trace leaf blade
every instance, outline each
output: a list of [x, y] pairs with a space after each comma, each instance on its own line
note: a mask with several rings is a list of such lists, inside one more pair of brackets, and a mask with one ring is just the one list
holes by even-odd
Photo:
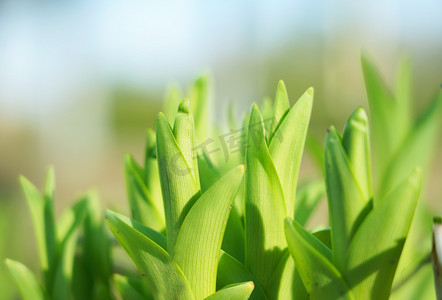
[[6, 265], [10, 272], [24, 300], [42, 300], [46, 299], [45, 293], [43, 288], [33, 273], [24, 265], [14, 260], [6, 259], [5, 261]]
[[279, 263], [282, 256], [282, 251], [286, 246], [284, 234], [283, 221], [286, 215], [286, 211], [283, 192], [277, 173], [266, 144], [262, 117], [258, 107], [254, 104], [249, 123], [248, 136], [248, 140], [246, 152], [246, 194], [245, 217], [246, 249], [245, 264], [260, 283], [264, 285], [270, 280], [271, 275]]
[[118, 215], [108, 210], [106, 213], [106, 220], [110, 229], [118, 241], [126, 251], [139, 269], [144, 275], [155, 298], [160, 299], [180, 299], [187, 300], [194, 299], [191, 289], [187, 281], [179, 267], [175, 264], [167, 252], [162, 248], [151, 240], [119, 218]]
[[216, 288], [216, 280], [217, 268], [220, 252], [223, 237], [231, 206], [241, 183], [244, 171], [244, 166], [239, 166], [231, 171], [219, 180], [198, 199], [187, 215], [183, 223], [177, 238], [173, 259], [179, 265], [186, 277], [194, 293], [196, 299], [201, 299], [207, 297], [215, 292]]
[[294, 210], [298, 176], [306, 138], [308, 126], [310, 119], [313, 101], [313, 89], [311, 88], [304, 93], [290, 110], [285, 117], [279, 124], [271, 138], [269, 144], [269, 151], [271, 156], [282, 186], [287, 212], [287, 216], [292, 216]]
[[297, 222], [286, 219], [285, 224], [285, 230], [289, 249], [295, 262], [296, 267], [311, 298], [312, 299], [354, 299], [344, 279], [338, 270], [331, 262], [331, 251], [326, 246], [302, 228]]

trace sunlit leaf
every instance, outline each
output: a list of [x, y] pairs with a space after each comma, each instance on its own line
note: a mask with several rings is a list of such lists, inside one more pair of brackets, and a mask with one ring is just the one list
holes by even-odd
[[207, 138], [210, 131], [210, 125], [208, 121], [209, 115], [209, 96], [210, 98], [209, 75], [203, 75], [197, 79], [191, 87], [188, 97], [190, 100], [191, 108], [194, 113], [195, 119], [195, 128], [197, 139], [199, 142], [203, 141]]
[[229, 299], [234, 300], [247, 300], [252, 292], [254, 288], [254, 285], [252, 281], [248, 281], [250, 282], [239, 283], [227, 286], [222, 289], [218, 291], [214, 294], [204, 299], [209, 300], [225, 300]]
[[269, 146], [269, 151], [281, 183], [284, 195], [285, 203], [287, 210], [287, 216], [292, 216], [294, 209], [297, 185], [298, 177], [308, 126], [310, 118], [313, 100], [313, 89], [311, 88], [304, 93], [281, 121], [270, 139]]
[[331, 261], [331, 250], [316, 238], [300, 226], [297, 222], [286, 219], [285, 224], [285, 230], [289, 249], [295, 262], [296, 269], [298, 270], [302, 280], [309, 294], [311, 299], [355, 299], [348, 287], [345, 280], [341, 274]]
[[232, 204], [242, 180], [244, 170], [244, 166], [239, 166], [227, 174], [219, 180], [200, 197], [188, 213], [182, 225], [175, 245], [174, 260], [181, 268], [191, 287], [196, 299], [206, 298], [216, 291], [216, 275], [221, 246], [226, 224]]
[[191, 289], [181, 270], [164, 249], [154, 242], [119, 218], [116, 214], [108, 210], [106, 213], [106, 219], [109, 227], [115, 237], [122, 247], [124, 248], [147, 281], [155, 299], [181, 299], [185, 300], [190, 299], [194, 299]]
[[382, 79], [379, 72], [365, 54], [361, 59], [370, 111], [371, 121], [373, 132], [373, 136], [376, 170], [376, 174], [383, 174], [385, 167], [403, 140], [406, 134], [410, 125], [406, 115], [402, 115], [405, 111], [398, 109], [402, 104], [398, 98], [393, 94], [385, 84], [385, 80]]
[[200, 189], [195, 179], [183, 154], [178, 146], [169, 124], [163, 114], [159, 113], [157, 120], [157, 148], [159, 171], [162, 189], [166, 222], [166, 227], [168, 242], [168, 252], [172, 255], [178, 233], [184, 219], [194, 202], [200, 196]]
[[330, 127], [326, 139], [325, 157], [326, 171], [326, 186], [332, 238], [333, 258], [334, 264], [342, 271], [345, 265], [347, 249], [353, 235], [365, 214], [364, 208], [367, 203], [362, 194], [359, 185], [354, 176], [348, 156], [342, 144], [341, 138], [335, 128]]
[[270, 134], [271, 135], [275, 132], [280, 123], [281, 120], [283, 119], [290, 109], [290, 105], [288, 96], [286, 88], [284, 83], [282, 80], [278, 82], [278, 85], [275, 98], [273, 110], [273, 116], [271, 125]]
[[373, 197], [372, 184], [371, 161], [368, 118], [364, 110], [360, 107], [355, 110], [349, 118], [345, 125], [343, 133], [342, 142], [349, 159], [350, 167], [363, 195], [364, 199], [368, 200]]
[[384, 195], [390, 191], [395, 186], [416, 166], [427, 168], [432, 155], [441, 132], [442, 116], [442, 92], [440, 92], [435, 99], [420, 118], [410, 131], [400, 148], [395, 154], [387, 168], [382, 180], [379, 194]]
[[163, 230], [165, 225], [164, 222], [164, 214], [160, 212], [163, 209], [159, 205], [153, 198], [150, 192], [147, 188], [142, 176], [144, 176], [144, 170], [141, 169], [130, 154], [125, 154], [125, 174], [126, 186], [132, 217], [142, 223], [159, 231]]
[[282, 252], [286, 245], [284, 234], [283, 221], [287, 213], [286, 212], [282, 188], [274, 165], [273, 164], [266, 142], [264, 132], [263, 121], [258, 107], [254, 105], [252, 111], [249, 124], [248, 137], [248, 141], [246, 157], [246, 194], [245, 217], [246, 241], [246, 265], [261, 284], [265, 284], [269, 281], [273, 272], [276, 268], [283, 254]]
[[55, 266], [57, 255], [57, 248], [55, 220], [53, 210], [54, 173], [52, 167], [48, 171], [46, 185], [46, 195], [42, 195], [34, 185], [24, 177], [20, 177], [20, 181], [29, 206], [30, 208], [40, 256], [40, 262], [44, 275], [45, 281], [45, 285], [48, 289], [48, 293], [50, 293], [53, 286], [53, 282], [55, 274]]
[[217, 289], [239, 282], [250, 281], [254, 282], [255, 287], [250, 298], [251, 299], [262, 299], [266, 300], [268, 298], [264, 290], [260, 284], [244, 265], [234, 258], [225, 252], [221, 251], [217, 273]]
[[47, 299], [44, 291], [42, 287], [33, 273], [24, 265], [18, 262], [6, 258], [6, 264], [16, 284], [17, 285], [24, 300], [42, 300]]
[[412, 174], [381, 201], [366, 217], [355, 234], [351, 242], [346, 259], [345, 270], [345, 276], [355, 296], [363, 297], [365, 295], [369, 295], [374, 299], [388, 299], [389, 297], [393, 279], [402, 250], [406, 238], [410, 227], [417, 201], [420, 195], [421, 185], [421, 172], [415, 168]]
[[175, 85], [171, 85], [173, 86], [170, 86], [166, 95], [164, 105], [164, 111], [170, 124], [173, 124], [177, 110], [179, 103], [182, 99], [182, 94], [179, 87]]

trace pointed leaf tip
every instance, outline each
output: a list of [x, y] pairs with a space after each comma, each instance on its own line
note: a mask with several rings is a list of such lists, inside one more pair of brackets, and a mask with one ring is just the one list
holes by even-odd
[[178, 112], [185, 113], [185, 114], [189, 114], [191, 111], [191, 107], [190, 102], [188, 98], [185, 98], [184, 100], [180, 102], [178, 109]]

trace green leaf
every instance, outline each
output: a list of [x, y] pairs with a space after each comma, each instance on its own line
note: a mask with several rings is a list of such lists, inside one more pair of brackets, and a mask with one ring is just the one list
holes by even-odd
[[258, 107], [254, 105], [252, 111], [249, 124], [248, 135], [248, 140], [246, 158], [246, 193], [245, 216], [246, 248], [246, 254], [245, 259], [247, 267], [261, 284], [267, 284], [283, 255], [282, 250], [287, 247], [284, 235], [283, 221], [286, 215], [286, 210], [282, 188], [277, 173], [266, 144], [262, 117]]
[[[319, 170], [323, 170], [325, 164], [324, 163], [324, 145], [322, 140], [310, 133], [308, 133], [306, 139], [305, 147], [307, 153], [314, 163]], [[296, 201], [295, 204], [296, 206]]]
[[84, 224], [83, 241], [84, 239], [83, 247], [85, 263], [87, 268], [87, 273], [93, 276], [95, 275], [97, 279], [105, 284], [109, 284], [110, 276], [112, 272], [111, 249], [111, 239], [107, 232], [104, 222], [103, 214], [97, 192], [95, 191], [90, 191], [87, 195], [87, 213]]
[[302, 187], [298, 191], [297, 198], [295, 204], [294, 218], [297, 222], [303, 226], [306, 224], [315, 209], [321, 200], [325, 195], [325, 183], [321, 180], [314, 182], [310, 183]]
[[280, 122], [270, 139], [269, 146], [269, 151], [281, 183], [284, 195], [285, 203], [287, 210], [287, 216], [292, 216], [294, 210], [296, 193], [298, 177], [307, 131], [311, 113], [313, 100], [313, 90], [311, 87], [302, 95], [285, 117]]
[[116, 216], [121, 221], [125, 223], [132, 228], [142, 234], [162, 248], [167, 251], [167, 241], [166, 237], [162, 234], [148, 227], [141, 223], [137, 222], [137, 221], [118, 213], [114, 212], [111, 213]]
[[205, 75], [198, 78], [193, 85], [190, 90], [189, 95], [190, 102], [192, 106], [192, 111], [194, 112], [195, 120], [195, 128], [196, 136], [199, 142], [204, 141], [208, 136], [210, 129], [208, 120], [209, 114], [208, 112], [209, 108], [209, 75]]
[[128, 278], [119, 274], [113, 274], [113, 279], [121, 295], [122, 299], [127, 300], [145, 300], [145, 298], [136, 288], [132, 286]]
[[173, 86], [170, 86], [165, 98], [164, 105], [164, 111], [169, 123], [172, 124], [174, 121], [178, 106], [182, 98], [182, 94], [179, 87], [175, 85], [171, 85]]
[[[227, 252], [238, 260], [243, 263], [244, 259], [245, 245], [244, 246], [245, 236], [243, 220], [243, 216], [240, 212], [238, 208], [238, 203], [235, 204], [232, 207], [230, 214], [229, 219], [227, 223], [223, 241], [222, 245], [222, 249]], [[240, 193], [238, 193], [235, 201], [244, 200], [241, 197]]]
[[286, 88], [284, 83], [281, 79], [278, 83], [278, 85], [275, 98], [273, 110], [273, 116], [271, 125], [270, 136], [274, 133], [279, 125], [281, 120], [283, 120], [285, 116], [288, 112], [290, 109], [290, 105], [288, 96]]
[[290, 254], [287, 248], [284, 255], [277, 268], [272, 275], [270, 283], [266, 289], [268, 295], [270, 299], [285, 299], [308, 300], [309, 298], [308, 294], [305, 288], [298, 271], [295, 268], [295, 264], [293, 259]]
[[348, 246], [354, 233], [357, 229], [366, 212], [366, 201], [361, 192], [359, 185], [354, 176], [348, 156], [343, 146], [339, 134], [334, 127], [330, 127], [326, 139], [325, 155], [326, 185], [331, 228], [333, 255], [333, 261], [337, 268], [342, 271], [345, 265]]
[[[271, 283], [266, 290], [270, 299], [294, 299], [299, 300], [303, 299], [307, 300], [309, 297], [306, 289], [305, 288], [298, 271], [296, 270], [294, 261], [287, 249], [283, 258], [273, 274]], [[312, 233], [314, 237], [321, 241], [325, 245], [330, 249], [330, 229], [324, 229]]]
[[223, 236], [231, 207], [242, 181], [244, 170], [244, 166], [239, 166], [227, 174], [219, 180], [200, 197], [190, 210], [183, 223], [176, 241], [173, 260], [179, 265], [187, 279], [194, 293], [196, 299], [202, 299], [214, 293], [216, 289], [216, 278], [217, 268]]
[[173, 251], [176, 239], [182, 223], [184, 219], [194, 202], [200, 195], [200, 189], [181, 150], [178, 145], [170, 127], [164, 115], [160, 113], [157, 119], [157, 149], [159, 172], [162, 189], [166, 222], [166, 227], [168, 242], [168, 248], [169, 254], [173, 256]]
[[385, 84], [378, 71], [364, 54], [361, 59], [368, 99], [372, 123], [373, 133], [375, 164], [375, 169], [377, 174], [383, 174], [386, 166], [405, 137], [410, 126], [410, 120], [404, 114], [405, 110], [401, 109], [402, 102], [407, 100], [399, 99], [395, 97]]
[[62, 213], [57, 222], [57, 232], [58, 236], [57, 240], [58, 240], [60, 246], [62, 247], [73, 233], [83, 222], [87, 212], [88, 200], [87, 198], [83, 198], [76, 202], [75, 204], [68, 208]]
[[56, 230], [53, 209], [53, 201], [52, 201], [54, 186], [54, 181], [53, 168], [48, 170], [46, 185], [46, 195], [42, 196], [38, 189], [29, 181], [25, 177], [20, 177], [20, 182], [28, 203], [32, 216], [40, 257], [40, 262], [44, 275], [46, 288], [50, 294], [53, 284], [57, 252]]
[[270, 97], [265, 97], [262, 101], [262, 112], [261, 112], [263, 120], [264, 129], [266, 141], [268, 141], [270, 137], [273, 115], [273, 102]]
[[370, 142], [368, 118], [364, 110], [360, 107], [353, 112], [353, 113], [349, 118], [345, 125], [343, 133], [342, 142], [349, 159], [350, 167], [361, 190], [363, 196], [367, 201], [373, 197], [372, 184], [371, 165]]
[[386, 169], [380, 188], [380, 194], [385, 195], [404, 178], [404, 174], [408, 174], [415, 166], [419, 166], [427, 170], [432, 155], [432, 151], [435, 149], [441, 131], [442, 115], [442, 92], [440, 92], [434, 100], [410, 131], [403, 143]]
[[209, 300], [247, 300], [252, 292], [254, 288], [254, 285], [252, 281], [247, 281], [249, 282], [239, 283], [227, 286], [222, 289], [218, 291], [214, 294], [204, 299]]
[[293, 257], [296, 267], [307, 290], [311, 299], [355, 299], [349, 289], [344, 278], [335, 266], [331, 262], [331, 250], [316, 238], [305, 230], [297, 222], [286, 219], [285, 224], [285, 229], [289, 250]]
[[393, 279], [402, 250], [406, 238], [409, 230], [421, 189], [421, 170], [415, 169], [412, 174], [381, 201], [366, 217], [355, 234], [351, 242], [346, 259], [346, 265], [345, 276], [355, 296], [360, 298], [369, 295], [374, 299], [388, 299], [390, 294]]
[[163, 230], [165, 226], [164, 221], [164, 214], [162, 213], [162, 209], [156, 201], [154, 201], [152, 196], [147, 188], [142, 176], [144, 176], [144, 170], [141, 169], [130, 154], [126, 154], [124, 159], [125, 163], [125, 171], [126, 187], [132, 216], [136, 220], [159, 231]]
[[264, 290], [260, 284], [244, 265], [237, 260], [226, 252], [221, 251], [217, 273], [217, 289], [221, 289], [222, 287], [240, 282], [249, 281], [254, 281], [255, 287], [251, 296], [250, 299], [262, 299], [266, 300], [268, 298]]
[[144, 179], [145, 184], [148, 191], [151, 197], [152, 204], [160, 215], [162, 220], [161, 224], [164, 227], [160, 230], [165, 229], [164, 214], [163, 203], [160, 180], [159, 176], [157, 156], [156, 135], [152, 129], [148, 129], [146, 133], [145, 160], [144, 169], [145, 174]]
[[173, 131], [177, 144], [181, 151], [186, 161], [190, 168], [192, 174], [198, 187], [200, 184], [199, 179], [198, 166], [198, 162], [196, 158], [195, 147], [196, 146], [195, 129], [194, 121], [192, 113], [190, 109], [190, 103], [187, 98], [180, 103], [174, 124]]
[[154, 242], [119, 218], [118, 215], [108, 210], [106, 213], [107, 224], [119, 243], [127, 252], [144, 277], [145, 277], [155, 299], [194, 299], [191, 289], [186, 279], [181, 270], [164, 249]]
[[70, 234], [65, 242], [61, 248], [61, 254], [58, 263], [54, 283], [52, 298], [56, 300], [58, 299], [60, 300], [69, 299], [71, 294], [71, 283], [73, 270], [73, 266], [79, 231], [76, 230]]
[[208, 155], [205, 151], [201, 149], [197, 154], [198, 156], [198, 165], [201, 183], [201, 191], [204, 192], [218, 180], [221, 176], [220, 172], [218, 171], [210, 159]]
[[410, 129], [411, 125], [412, 91], [413, 82], [412, 84], [411, 67], [411, 62], [410, 58], [404, 56], [400, 60], [397, 71], [396, 78], [395, 94], [398, 104], [396, 108], [400, 117], [401, 123], [400, 125], [404, 127], [404, 132], [406, 132]]
[[18, 262], [8, 259], [7, 258], [5, 262], [16, 284], [19, 289], [22, 296], [24, 300], [42, 300], [46, 299], [44, 290], [33, 273], [24, 265]]

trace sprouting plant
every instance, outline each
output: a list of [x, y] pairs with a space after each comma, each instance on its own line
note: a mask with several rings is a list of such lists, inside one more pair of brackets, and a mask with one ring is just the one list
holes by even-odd
[[232, 170], [203, 193], [201, 193], [197, 161], [193, 156], [193, 149], [195, 145], [195, 133], [193, 117], [188, 99], [180, 103], [172, 129], [164, 115], [160, 114], [157, 120], [157, 155], [163, 200], [166, 229], [166, 237], [162, 234], [110, 211], [106, 213], [107, 222], [113, 234], [130, 256], [144, 276], [155, 299], [203, 299], [209, 297], [216, 298], [228, 294], [238, 299], [247, 299], [253, 288], [253, 284], [248, 282], [226, 287], [216, 293], [216, 275], [222, 240], [230, 209], [243, 177], [244, 167], [240, 166]]
[[[398, 69], [395, 87], [390, 88], [386, 85], [379, 72], [366, 56], [362, 56], [362, 66], [369, 104], [373, 135], [374, 179], [374, 193], [379, 196], [383, 196], [408, 175], [415, 166], [421, 166], [425, 180], [428, 171], [428, 167], [440, 136], [442, 124], [442, 92], [438, 93], [432, 102], [416, 120], [413, 116], [413, 104], [418, 102], [413, 100], [411, 77], [411, 63], [409, 59], [402, 59]], [[434, 287], [431, 280], [432, 272], [429, 262], [429, 253], [431, 249], [431, 218], [432, 214], [425, 201], [419, 201], [416, 212], [404, 250], [400, 260], [393, 287], [392, 299], [399, 299], [434, 298]]]
[[[158, 114], [155, 131], [147, 129], [144, 163], [139, 165], [129, 153], [124, 156], [125, 178], [131, 218], [109, 210], [105, 214], [107, 225], [116, 239], [137, 267], [138, 272], [111, 263], [109, 238], [104, 230], [96, 196], [91, 193], [72, 207], [56, 222], [52, 211], [54, 186], [53, 171], [49, 172], [44, 196], [25, 179], [21, 179], [33, 217], [40, 254], [43, 284], [22, 264], [12, 261], [6, 262], [25, 299], [113, 299], [115, 286], [123, 299], [357, 299], [412, 299], [418, 295], [429, 295], [429, 250], [421, 250], [415, 243], [422, 216], [427, 219], [418, 206], [422, 182], [420, 166], [424, 169], [439, 129], [442, 106], [441, 95], [416, 123], [411, 117], [409, 63], [403, 62], [395, 92], [390, 91], [366, 57], [362, 61], [368, 96], [372, 129], [364, 109], [359, 108], [350, 116], [341, 135], [333, 126], [328, 129], [324, 150], [312, 139], [309, 143], [319, 162], [323, 162], [324, 178], [298, 187], [298, 179], [313, 102], [313, 89], [308, 89], [291, 108], [284, 82], [278, 82], [275, 100], [265, 99], [260, 108], [256, 103], [242, 121], [242, 128], [238, 128], [230, 105], [228, 116], [229, 133], [225, 133], [209, 122], [210, 86], [207, 76], [200, 77], [189, 89], [184, 100], [178, 88], [172, 88], [167, 98], [164, 114]], [[327, 198], [330, 228], [308, 231], [304, 227], [315, 208], [326, 193]], [[217, 140], [210, 139], [210, 135], [219, 135]]]
[[417, 168], [401, 183], [383, 197], [372, 197], [368, 120], [364, 112], [359, 107], [347, 121], [342, 138], [332, 126], [327, 134], [325, 150], [325, 174], [331, 231], [331, 249], [307, 232], [295, 221], [286, 220], [286, 233], [290, 250], [294, 258], [297, 269], [312, 299], [388, 299], [397, 266], [420, 193], [421, 185], [421, 173]]
[[[110, 241], [105, 233], [98, 200], [96, 193], [92, 192], [67, 209], [61, 216], [57, 222], [54, 217], [53, 209], [55, 184], [54, 172], [51, 167], [47, 173], [45, 189], [43, 194], [29, 181], [23, 177], [19, 178], [31, 212], [40, 258], [40, 265], [43, 277], [42, 284], [37, 278], [24, 264], [8, 259], [6, 263], [22, 295], [24, 300], [55, 299], [111, 299], [110, 280], [111, 269], [110, 254]], [[81, 243], [77, 242], [81, 238]]]

